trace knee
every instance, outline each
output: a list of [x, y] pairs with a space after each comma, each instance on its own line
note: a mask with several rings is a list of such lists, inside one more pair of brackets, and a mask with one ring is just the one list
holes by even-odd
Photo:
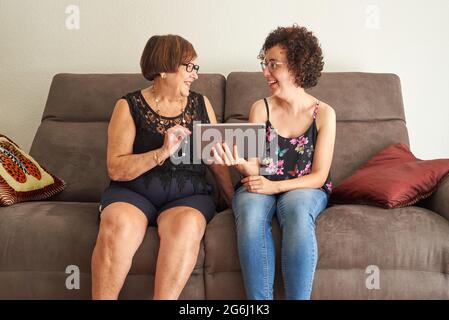
[[257, 198], [257, 195], [253, 195], [247, 192], [236, 195], [233, 205], [233, 211], [236, 223], [243, 225], [249, 225], [262, 223], [266, 219], [267, 213], [270, 210], [264, 202]]
[[297, 208], [290, 211], [285, 211], [280, 215], [279, 220], [282, 233], [283, 241], [289, 241], [289, 239], [296, 243], [300, 243], [303, 239], [304, 241], [315, 234], [315, 219], [313, 215], [305, 208]]
[[326, 196], [322, 191], [314, 189], [299, 189], [288, 192], [280, 197], [277, 207], [278, 214], [280, 217], [280, 222], [287, 225], [294, 224], [315, 223], [316, 218], [325, 207], [327, 203]]
[[260, 226], [266, 223], [266, 219], [264, 217], [266, 214], [261, 210], [255, 210], [252, 208], [248, 208], [246, 211], [243, 207], [239, 210], [234, 212], [235, 218], [235, 224], [239, 233], [243, 232], [244, 233], [250, 233], [257, 232]]
[[289, 208], [288, 210], [283, 210], [278, 212], [280, 227], [281, 225], [282, 230], [286, 230], [290, 229], [300, 231], [311, 226], [315, 226], [315, 219], [313, 214], [308, 208], [298, 207], [293, 208]]
[[99, 236], [107, 246], [112, 246], [118, 242], [126, 240], [133, 236], [135, 229], [135, 223], [130, 216], [126, 214], [126, 209], [122, 210], [110, 209], [106, 208], [102, 214], [100, 225], [100, 232]]
[[192, 209], [188, 209], [182, 211], [177, 214], [176, 218], [171, 220], [163, 225], [158, 227], [158, 233], [161, 241], [168, 240], [181, 242], [185, 244], [191, 244], [195, 245], [199, 244], [204, 234], [206, 226], [206, 221], [204, 217], [201, 213], [196, 210]]
[[244, 190], [240, 190], [234, 195], [232, 203], [232, 206], [234, 210], [241, 211], [248, 210], [258, 202], [257, 199], [257, 194], [248, 192], [249, 191]]
[[261, 233], [262, 228], [266, 227], [270, 227], [271, 221], [271, 215], [267, 212], [267, 208], [259, 207], [254, 202], [252, 206], [249, 205], [234, 210], [235, 224], [239, 238], [258, 238]]

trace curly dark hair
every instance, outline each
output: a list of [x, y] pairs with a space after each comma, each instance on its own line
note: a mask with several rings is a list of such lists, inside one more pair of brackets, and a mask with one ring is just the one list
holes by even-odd
[[316, 85], [323, 69], [324, 64], [322, 52], [319, 42], [315, 35], [304, 27], [295, 24], [290, 27], [278, 27], [269, 34], [265, 40], [259, 58], [264, 59], [266, 51], [274, 46], [279, 45], [287, 49], [287, 59], [289, 71], [293, 73], [297, 85], [303, 88], [310, 88]]

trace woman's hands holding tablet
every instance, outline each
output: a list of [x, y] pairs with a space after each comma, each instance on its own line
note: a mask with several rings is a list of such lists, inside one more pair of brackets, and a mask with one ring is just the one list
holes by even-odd
[[232, 153], [226, 142], [221, 142], [223, 143], [218, 143], [211, 149], [212, 153], [213, 161], [214, 163], [229, 166], [233, 166], [241, 164], [245, 164], [247, 161], [239, 156], [237, 148], [237, 145], [233, 144], [233, 149]]
[[[212, 148], [213, 156], [213, 161], [218, 164], [229, 166], [235, 166], [240, 165], [245, 166], [252, 162], [252, 158], [248, 161], [243, 158], [239, 157], [237, 147], [236, 145], [233, 145], [233, 153], [224, 141], [222, 144], [218, 143]], [[274, 194], [279, 192], [278, 187], [276, 183], [260, 175], [249, 175], [241, 180], [242, 184], [244, 185], [248, 192], [260, 193], [263, 194]]]
[[233, 152], [225, 142], [214, 144], [211, 150], [212, 152], [212, 162], [218, 164], [226, 166], [233, 166], [241, 173], [245, 176], [250, 176], [259, 175], [259, 163], [258, 158], [250, 158], [247, 160], [239, 156], [237, 145], [233, 144]]

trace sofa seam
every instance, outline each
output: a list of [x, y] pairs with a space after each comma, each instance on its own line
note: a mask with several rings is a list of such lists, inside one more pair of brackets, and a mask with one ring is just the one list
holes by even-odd
[[[380, 267], [380, 271], [407, 271], [418, 272], [433, 273], [442, 274], [449, 277], [449, 272], [429, 271], [420, 270], [404, 269], [387, 269], [383, 268], [382, 270]], [[333, 270], [338, 271], [359, 270], [366, 270], [366, 268], [344, 268], [346, 269], [339, 268], [341, 269], [333, 268], [317, 268], [316, 271], [322, 271], [320, 270], [328, 271]], [[242, 271], [239, 270], [236, 270], [232, 271], [225, 271], [209, 272], [204, 274], [211, 275], [221, 273], [233, 273], [231, 272], [237, 273]]]
[[[422, 270], [402, 269], [397, 269], [383, 268], [379, 268], [380, 271], [409, 271], [416, 272], [433, 273], [442, 274], [448, 276], [449, 276], [449, 272], [429, 271]], [[339, 271], [344, 270], [342, 271], [355, 270], [366, 270], [366, 268], [347, 268], [343, 269], [329, 268], [320, 268], [315, 270], [321, 270], [328, 271], [335, 270]]]

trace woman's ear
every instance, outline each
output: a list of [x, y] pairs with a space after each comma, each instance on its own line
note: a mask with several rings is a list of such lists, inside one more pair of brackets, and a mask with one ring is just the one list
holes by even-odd
[[166, 73], [162, 73], [160, 74], [162, 79], [165, 79], [166, 77]]
[[302, 76], [295, 76], [293, 72], [290, 75], [291, 81], [295, 84], [293, 85], [297, 88], [301, 88], [300, 84], [297, 83], [302, 80], [301, 77]]

